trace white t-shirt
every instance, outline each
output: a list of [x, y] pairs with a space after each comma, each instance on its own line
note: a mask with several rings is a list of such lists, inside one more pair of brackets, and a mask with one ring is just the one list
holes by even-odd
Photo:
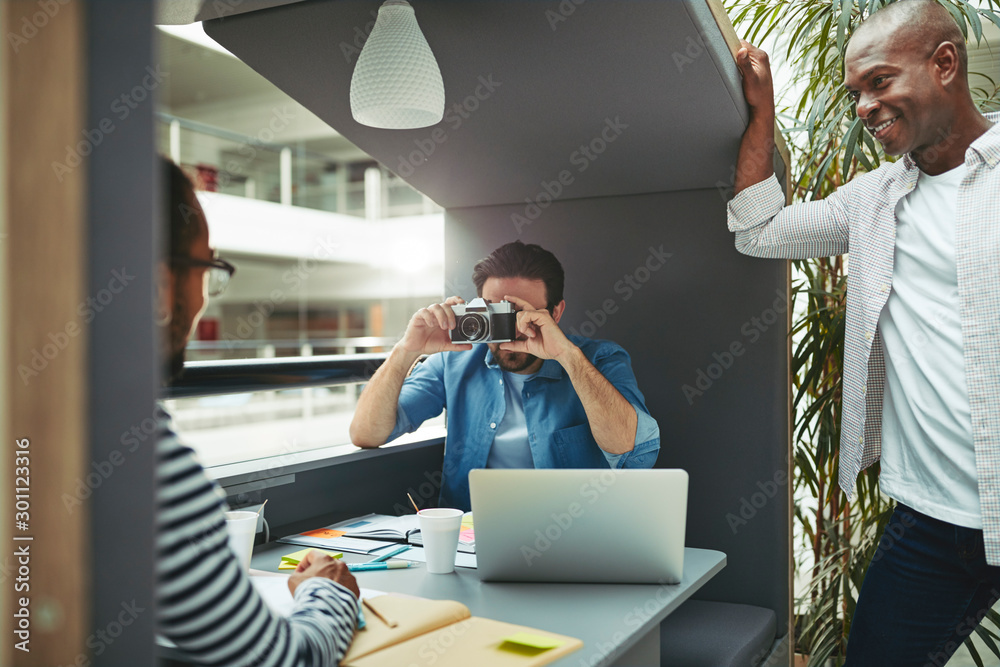
[[982, 527], [959, 310], [955, 250], [956, 209], [958, 188], [966, 172], [965, 164], [935, 177], [920, 172], [915, 189], [899, 201], [896, 208], [897, 220], [892, 289], [879, 321], [886, 363], [886, 381], [882, 414], [881, 489], [890, 496], [920, 512], [953, 524], [974, 528]]
[[528, 375], [505, 372], [501, 375], [504, 386], [506, 406], [504, 416], [496, 431], [486, 464], [488, 468], [534, 468], [534, 462], [528, 439], [528, 433], [523, 405], [523, 390], [525, 383], [535, 375]]

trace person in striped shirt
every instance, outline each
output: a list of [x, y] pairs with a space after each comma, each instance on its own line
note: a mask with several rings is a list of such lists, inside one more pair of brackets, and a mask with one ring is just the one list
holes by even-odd
[[[225, 495], [214, 481], [210, 480], [192, 450], [183, 444], [171, 428], [169, 415], [159, 406], [159, 428], [156, 441], [157, 468], [156, 473], [157, 522], [156, 553], [158, 631], [182, 649], [196, 663], [224, 666], [300, 667], [338, 664], [351, 643], [358, 618], [359, 588], [345, 564], [324, 554], [307, 555], [287, 583], [296, 603], [289, 618], [274, 614], [264, 603], [228, 546]], [[163, 332], [165, 378], [173, 377], [183, 369], [185, 345], [212, 292], [217, 294], [235, 269], [216, 257], [210, 245], [207, 223], [189, 180], [176, 165], [162, 157], [169, 228], [169, 255], [162, 264], [157, 317]]]
[[1000, 596], [1000, 134], [1000, 113], [982, 114], [975, 105], [968, 85], [968, 61], [963, 34], [949, 12], [934, 0], [900, 0], [877, 10], [853, 33], [845, 54], [845, 87], [866, 130], [892, 155], [903, 157], [853, 179], [825, 199], [787, 207], [770, 164], [775, 142], [773, 89], [767, 54], [746, 42], [736, 54], [751, 118], [739, 152], [734, 199], [729, 203], [728, 221], [739, 251], [756, 257], [805, 258], [850, 253], [844, 360], [840, 485], [850, 495], [860, 470], [881, 459], [880, 488], [898, 502], [867, 571], [850, 628], [845, 665], [944, 665]]

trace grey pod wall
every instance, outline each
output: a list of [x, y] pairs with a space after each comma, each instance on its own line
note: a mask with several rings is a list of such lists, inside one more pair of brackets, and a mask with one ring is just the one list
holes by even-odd
[[[774, 325], [753, 335], [754, 318], [768, 318], [776, 299], [787, 291], [787, 263], [746, 258], [735, 252], [719, 190], [732, 180], [735, 158], [748, 114], [732, 52], [739, 42], [718, 0], [593, 0], [582, 4], [547, 0], [421, 0], [414, 11], [441, 68], [450, 114], [437, 126], [399, 132], [360, 126], [350, 115], [349, 88], [359, 30], [363, 36], [378, 1], [342, 0], [335, 2], [298, 2], [205, 21], [207, 33], [387, 167], [446, 209], [446, 292], [471, 296], [470, 267], [496, 246], [519, 237], [552, 248], [565, 264], [568, 278], [566, 329], [578, 329], [611, 298], [617, 309], [594, 334], [621, 342], [632, 354], [640, 385], [662, 430], [660, 466], [685, 468], [691, 473], [688, 544], [726, 551], [729, 565], [698, 597], [774, 608], [783, 635], [789, 618], [791, 521], [788, 488], [774, 481], [788, 474], [788, 357], [783, 314], [774, 312]], [[662, 244], [672, 255], [627, 301], [614, 285]], [[510, 218], [564, 171], [573, 179], [532, 224], [516, 227]], [[593, 142], [620, 122], [592, 150], [598, 157], [581, 162], [582, 142]], [[699, 369], [706, 374], [704, 394], [684, 394], [685, 383], [698, 390]], [[723, 370], [725, 355], [738, 342], [746, 349]], [[785, 165], [775, 157], [779, 181]]]
[[[153, 278], [159, 247], [160, 211], [160, 174], [154, 142], [153, 101], [160, 79], [149, 74], [156, 71], [153, 19], [154, 3], [147, 0], [124, 3], [111, 0], [87, 2], [87, 128], [115, 126], [87, 159], [88, 274], [87, 294], [97, 295], [107, 290], [114, 271], [130, 276], [112, 304], [91, 321], [88, 334], [89, 456], [93, 470], [124, 455], [124, 472], [101, 480], [88, 501], [91, 552], [85, 556], [92, 569], [91, 630], [98, 633], [117, 625], [124, 604], [131, 603], [135, 616], [121, 636], [107, 643], [91, 635], [83, 651], [92, 650], [94, 666], [131, 665], [138, 666], [154, 664], [155, 601], [154, 564], [154, 453], [151, 440], [132, 450], [123, 446], [122, 435], [152, 416], [158, 392], [158, 340], [154, 331]], [[138, 87], [151, 95], [124, 118], [109, 112], [109, 105]]]
[[[716, 190], [693, 191], [556, 201], [519, 234], [511, 214], [524, 215], [525, 205], [449, 209], [446, 213], [446, 284], [468, 298], [475, 293], [470, 278], [473, 263], [499, 245], [517, 239], [553, 250], [565, 268], [567, 308], [560, 327], [616, 341], [628, 350], [641, 389], [662, 433], [658, 467], [685, 468], [690, 474], [687, 545], [725, 551], [728, 566], [698, 594], [697, 598], [751, 604], [775, 610], [780, 627], [788, 622], [789, 508], [787, 497], [788, 371], [785, 321], [787, 262], [748, 258], [737, 253], [725, 223], [725, 204]], [[684, 384], [698, 390], [699, 369], [713, 382], [699, 395], [684, 392]], [[744, 350], [722, 369], [736, 342]], [[744, 499], [754, 511], [743, 509]]]

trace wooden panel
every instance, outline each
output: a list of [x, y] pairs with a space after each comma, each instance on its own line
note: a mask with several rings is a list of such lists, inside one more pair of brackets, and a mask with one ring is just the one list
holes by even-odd
[[[8, 258], [6, 241], [8, 237], [7, 220], [7, 208], [3, 203], [6, 199], [6, 169], [7, 157], [6, 134], [6, 87], [0, 83], [0, 350], [8, 350], [11, 315], [7, 306], [9, 302], [10, 278], [8, 271]], [[7, 452], [7, 444], [12, 442], [13, 435], [8, 427], [10, 420], [9, 381], [0, 379], [0, 437], [2, 443], [0, 451]], [[5, 494], [0, 499], [0, 539], [6, 544], [10, 543], [10, 525], [12, 506], [10, 497]], [[5, 455], [0, 457], [0, 479], [8, 480], [13, 473], [13, 461]], [[0, 559], [0, 579], [6, 587], [9, 577], [9, 567], [13, 564], [11, 556], [5, 554]], [[10, 51], [3, 47], [0, 51], [0, 82], [8, 81], [7, 67]], [[0, 618], [10, 618], [9, 594], [0, 594]], [[0, 647], [0, 663], [11, 663], [11, 641], [5, 641]], [[8, 354], [0, 354], [0, 378], [10, 378]], [[7, 11], [5, 6], [0, 5], [0, 36], [7, 33]], [[6, 631], [8, 627], [2, 626], [0, 630]]]
[[[736, 54], [741, 47], [741, 38], [736, 32], [721, 0], [706, 0], [709, 8], [720, 29], [721, 33], [735, 60]], [[789, 205], [792, 200], [791, 191], [788, 185], [788, 170], [792, 167], [790, 153], [779, 126], [775, 122], [775, 148], [778, 158], [785, 166], [784, 179], [779, 173], [779, 179], [785, 181], [786, 201]]]
[[[86, 506], [70, 513], [59, 498], [85, 475], [85, 364], [87, 333], [77, 308], [84, 299], [84, 170], [81, 164], [56, 173], [52, 163], [66, 164], [67, 146], [75, 146], [83, 139], [84, 113], [83, 11], [81, 3], [42, 3], [18, 0], [1, 3], [5, 27], [6, 70], [1, 78], [7, 109], [4, 129], [9, 165], [3, 186], [9, 237], [4, 241], [8, 256], [4, 322], [9, 323], [5, 388], [11, 419], [4, 424], [3, 436], [8, 454], [15, 449], [14, 440], [29, 440], [30, 498], [26, 529], [12, 524], [13, 511], [3, 512], [4, 557], [18, 547], [27, 547], [29, 575], [12, 571], [2, 588], [8, 607], [3, 630], [5, 638], [11, 638], [20, 598], [29, 598], [29, 653], [16, 649], [18, 638], [1, 642], [0, 664], [21, 666], [74, 664], [83, 647], [88, 620], [88, 567], [85, 535], [87, 528]], [[10, 580], [31, 585], [28, 591], [16, 592]], [[14, 480], [3, 479], [2, 488], [12, 490]], [[10, 534], [33, 538], [29, 541], [12, 541]]]

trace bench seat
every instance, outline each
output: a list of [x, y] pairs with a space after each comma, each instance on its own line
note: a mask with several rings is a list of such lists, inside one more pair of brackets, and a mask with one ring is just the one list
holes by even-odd
[[757, 667], [767, 656], [775, 639], [776, 629], [776, 615], [772, 610], [750, 605], [694, 600], [688, 600], [662, 622], [660, 627], [661, 667]]

